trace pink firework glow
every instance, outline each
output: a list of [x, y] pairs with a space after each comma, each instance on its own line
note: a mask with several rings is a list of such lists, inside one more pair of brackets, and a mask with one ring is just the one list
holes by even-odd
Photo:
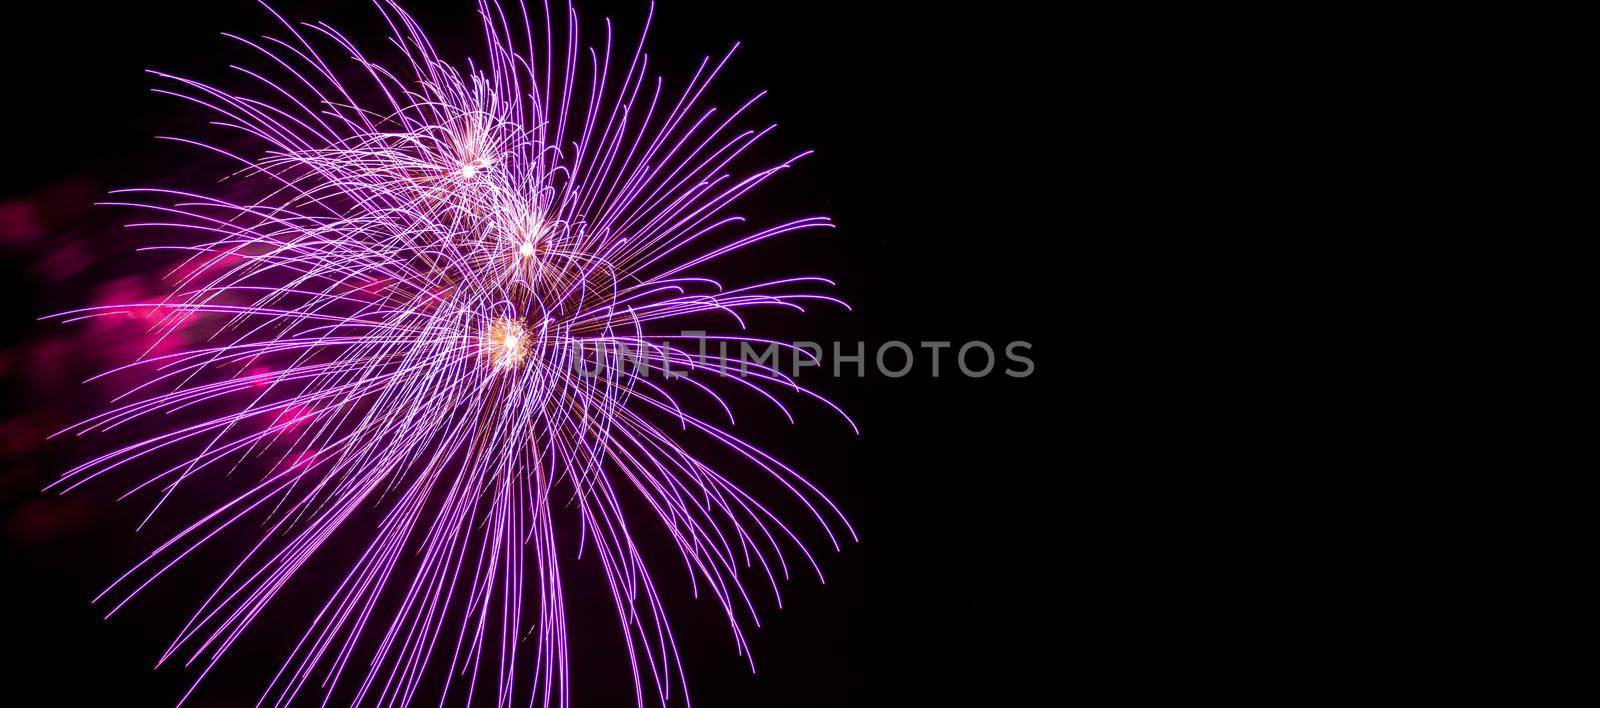
[[[112, 407], [60, 433], [79, 436], [127, 428], [156, 431], [67, 471], [51, 488], [64, 492], [108, 475], [133, 478], [127, 493], [153, 499], [147, 522], [187, 484], [217, 479], [228, 488], [97, 597], [112, 615], [191, 555], [225, 535], [249, 539], [159, 659], [197, 667], [196, 687], [276, 597], [318, 557], [350, 558], [262, 695], [261, 705], [285, 706], [304, 694], [348, 692], [351, 704], [406, 705], [416, 702], [570, 705], [567, 604], [604, 601], [621, 625], [637, 703], [689, 700], [676, 643], [638, 538], [648, 533], [675, 547], [696, 596], [709, 596], [726, 616], [737, 651], [749, 656], [743, 626], [756, 622], [757, 595], [776, 596], [794, 561], [822, 573], [781, 507], [806, 510], [835, 548], [855, 534], [832, 501], [784, 463], [731, 432], [737, 390], [750, 392], [788, 416], [787, 400], [839, 408], [798, 384], [775, 363], [740, 360], [732, 377], [725, 358], [692, 354], [678, 324], [724, 323], [715, 340], [766, 348], [783, 345], [748, 333], [751, 311], [845, 305], [818, 291], [833, 284], [817, 276], [727, 284], [706, 276], [706, 265], [780, 236], [832, 226], [824, 216], [754, 227], [732, 211], [742, 197], [806, 155], [747, 170], [742, 156], [773, 129], [739, 128], [758, 95], [727, 113], [704, 105], [704, 92], [729, 59], [706, 59], [680, 89], [653, 75], [643, 39], [614, 47], [610, 23], [596, 48], [580, 46], [577, 14], [479, 2], [487, 53], [464, 71], [444, 63], [410, 14], [379, 0], [395, 60], [380, 65], [332, 26], [286, 20], [278, 37], [233, 38], [261, 56], [258, 68], [236, 67], [246, 88], [232, 91], [158, 72], [165, 92], [211, 113], [214, 124], [244, 134], [238, 148], [173, 138], [236, 163], [225, 198], [161, 187], [118, 191], [109, 202], [150, 215], [133, 225], [173, 236], [180, 261], [164, 296], [64, 313], [63, 321], [131, 318], [150, 327], [149, 346], [127, 365], [101, 375], [133, 382]], [[580, 560], [601, 567], [610, 596], [575, 598], [563, 589], [563, 566]], [[781, 505], [754, 488], [783, 492]]]

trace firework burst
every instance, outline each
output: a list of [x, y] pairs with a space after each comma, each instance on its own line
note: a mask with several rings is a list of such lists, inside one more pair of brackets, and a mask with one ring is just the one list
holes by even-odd
[[[162, 73], [162, 90], [215, 114], [215, 124], [246, 134], [249, 151], [175, 138], [239, 163], [228, 198], [168, 189], [124, 190], [114, 202], [155, 215], [134, 225], [181, 236], [182, 261], [165, 298], [68, 312], [66, 320], [140, 313], [186, 346], [154, 352], [111, 373], [137, 381], [111, 408], [63, 432], [80, 436], [139, 423], [160, 430], [69, 470], [53, 487], [64, 492], [116, 471], [136, 478], [127, 495], [150, 495], [152, 516], [181, 488], [204, 478], [223, 479], [232, 490], [160, 544], [96, 598], [113, 614], [196, 550], [232, 530], [250, 540], [160, 658], [197, 666], [196, 687], [291, 580], [335, 546], [351, 559], [261, 697], [261, 705], [285, 706], [304, 694], [346, 692], [352, 705], [405, 705], [416, 702], [570, 705], [563, 566], [576, 556], [601, 566], [628, 655], [638, 703], [689, 699], [675, 640], [636, 534], [658, 534], [676, 548], [697, 595], [711, 596], [727, 617], [737, 651], [749, 656], [743, 625], [755, 621], [759, 587], [775, 595], [795, 556], [821, 574], [800, 535], [749, 487], [757, 478], [776, 483], [808, 510], [835, 548], [854, 531], [819, 489], [777, 459], [733, 434], [729, 389], [752, 390], [788, 416], [785, 399], [827, 402], [763, 359], [737, 362], [740, 376], [727, 376], [728, 358], [692, 354], [670, 325], [687, 317], [721, 316], [730, 328], [715, 339], [760, 347], [785, 346], [746, 333], [747, 311], [845, 303], [815, 291], [832, 283], [812, 276], [729, 286], [698, 274], [708, 263], [771, 238], [832, 225], [820, 216], [753, 229], [731, 211], [741, 197], [805, 155], [747, 172], [734, 167], [771, 129], [737, 128], [757, 96], [726, 115], [703, 105], [704, 91], [729, 59], [708, 60], [676, 91], [651, 73], [642, 35], [630, 50], [614, 48], [609, 21], [602, 46], [580, 49], [577, 12], [536, 13], [479, 2], [488, 49], [482, 64], [463, 71], [444, 63], [412, 17], [392, 2], [377, 2], [399, 60], [381, 65], [326, 23], [281, 22], [281, 37], [233, 38], [261, 56], [260, 68], [237, 67], [249, 89], [233, 91]], [[697, 416], [683, 396], [712, 400], [725, 417]]]

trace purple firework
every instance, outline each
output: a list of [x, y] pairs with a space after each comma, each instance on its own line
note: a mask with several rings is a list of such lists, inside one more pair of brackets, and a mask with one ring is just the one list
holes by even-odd
[[[238, 162], [227, 198], [171, 189], [124, 189], [115, 203], [155, 215], [135, 225], [180, 235], [181, 263], [164, 298], [67, 312], [64, 320], [142, 314], [162, 341], [182, 340], [109, 373], [134, 381], [113, 407], [62, 432], [81, 436], [142, 422], [158, 431], [69, 470], [53, 487], [65, 492], [111, 472], [138, 475], [129, 492], [153, 496], [152, 516], [183, 486], [209, 477], [229, 489], [97, 597], [114, 613], [191, 554], [231, 529], [251, 539], [160, 658], [197, 666], [196, 687], [275, 598], [319, 555], [350, 559], [262, 696], [261, 705], [286, 705], [305, 693], [347, 691], [352, 705], [420, 702], [570, 705], [563, 565], [575, 557], [600, 564], [627, 649], [638, 704], [688, 696], [675, 641], [637, 537], [651, 532], [676, 547], [697, 595], [710, 595], [727, 617], [738, 652], [749, 655], [741, 625], [756, 620], [756, 592], [788, 576], [793, 555], [821, 573], [804, 542], [751, 483], [786, 489], [834, 544], [855, 534], [832, 501], [787, 465], [733, 434], [729, 390], [751, 390], [788, 415], [784, 399], [827, 401], [797, 384], [772, 358], [738, 359], [695, 352], [675, 323], [721, 321], [728, 330], [706, 338], [747, 348], [804, 350], [746, 334], [747, 311], [841, 301], [813, 291], [832, 283], [814, 276], [727, 285], [704, 276], [706, 264], [778, 236], [832, 225], [822, 216], [753, 228], [731, 210], [741, 197], [806, 154], [744, 174], [732, 166], [771, 130], [736, 127], [759, 95], [725, 115], [701, 102], [728, 57], [704, 61], [680, 90], [651, 75], [643, 37], [630, 50], [613, 48], [609, 21], [603, 47], [580, 49], [577, 12], [538, 14], [479, 0], [488, 54], [466, 72], [446, 64], [410, 15], [389, 0], [376, 2], [400, 59], [382, 66], [326, 23], [282, 22], [282, 37], [232, 37], [263, 57], [259, 68], [236, 67], [251, 88], [239, 93], [163, 73], [164, 91], [214, 113], [216, 124], [244, 133], [246, 149], [176, 139]], [[685, 395], [709, 401], [719, 416], [698, 415]]]

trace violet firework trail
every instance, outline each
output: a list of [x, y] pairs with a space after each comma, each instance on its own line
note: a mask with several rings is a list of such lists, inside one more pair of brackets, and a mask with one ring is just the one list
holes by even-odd
[[[792, 468], [731, 432], [736, 401], [760, 399], [788, 416], [785, 400], [836, 407], [763, 360], [737, 362], [742, 376], [727, 375], [724, 358], [696, 355], [673, 324], [723, 322], [713, 339], [755, 347], [785, 346], [747, 333], [749, 312], [845, 303], [816, 291], [833, 285], [818, 276], [727, 284], [705, 277], [705, 265], [777, 237], [832, 226], [825, 216], [755, 225], [733, 211], [743, 196], [806, 155], [748, 170], [746, 152], [773, 129], [740, 127], [759, 94], [728, 113], [705, 105], [704, 92], [732, 55], [706, 58], [677, 89], [653, 73], [643, 40], [614, 43], [610, 21], [596, 47], [580, 42], [577, 11], [478, 2], [487, 51], [463, 70], [444, 63], [414, 19], [392, 1], [375, 2], [389, 32], [384, 65], [326, 23], [278, 19], [277, 36], [231, 37], [259, 57], [258, 65], [234, 67], [244, 88], [230, 90], [156, 71], [165, 92], [212, 114], [212, 124], [243, 135], [225, 145], [171, 137], [236, 163], [225, 197], [164, 188], [119, 190], [110, 202], [151, 215], [134, 225], [174, 236], [179, 265], [162, 297], [67, 312], [60, 319], [144, 316], [162, 347], [105, 374], [132, 382], [110, 407], [59, 434], [143, 430], [142, 436], [65, 473], [51, 488], [64, 492], [111, 473], [134, 478], [126, 495], [152, 499], [148, 521], [184, 490], [205, 484], [207, 503], [95, 599], [111, 616], [192, 554], [223, 537], [246, 538], [242, 555], [213, 570], [217, 580], [157, 662], [192, 666], [196, 688], [243, 635], [295, 581], [325, 576], [329, 590], [303, 613], [306, 628], [262, 693], [261, 707], [310, 700], [357, 705], [570, 705], [568, 605], [598, 602], [619, 621], [637, 704], [690, 701], [675, 641], [644, 549], [673, 547], [696, 597], [709, 597], [727, 618], [736, 650], [749, 657], [744, 630], [796, 565], [822, 574], [803, 537], [827, 538], [835, 548], [855, 534], [834, 504]], [[598, 563], [610, 595], [566, 592], [562, 572], [575, 563]]]

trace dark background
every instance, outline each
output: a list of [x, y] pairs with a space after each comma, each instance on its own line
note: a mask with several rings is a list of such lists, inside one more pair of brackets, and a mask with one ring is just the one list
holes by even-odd
[[[779, 121], [769, 157], [813, 147], [819, 153], [764, 189], [742, 210], [784, 216], [826, 212], [840, 228], [765, 250], [740, 268], [829, 275], [856, 312], [770, 322], [765, 332], [821, 341], [947, 340], [1030, 341], [1038, 371], [1028, 379], [961, 377], [947, 351], [939, 378], [930, 377], [925, 353], [910, 376], [812, 380], [861, 424], [860, 438], [823, 411], [802, 406], [799, 429], [757, 419], [739, 430], [817, 481], [849, 515], [863, 542], [820, 554], [829, 584], [798, 573], [785, 589], [785, 610], [764, 607], [764, 627], [751, 633], [759, 673], [750, 675], [710, 603], [668, 594], [697, 706], [1013, 705], [1040, 680], [1060, 681], [1073, 667], [1062, 658], [1076, 562], [1064, 543], [1073, 505], [1054, 496], [1053, 480], [1070, 472], [1065, 400], [1046, 384], [1059, 377], [1059, 351], [1051, 342], [1070, 327], [1064, 258], [1071, 204], [1062, 152], [1076, 91], [1057, 58], [1064, 48], [1035, 17], [995, 6], [985, 13], [926, 4], [882, 8], [853, 2], [659, 4], [649, 44], [655, 68], [681, 83], [701, 56], [744, 42], [713, 98], [724, 108], [759, 89], [772, 91], [751, 122]], [[104, 399], [78, 382], [107, 362], [82, 330], [36, 321], [38, 316], [84, 305], [96, 288], [147, 268], [119, 225], [128, 215], [89, 204], [117, 186], [194, 181], [193, 155], [154, 143], [153, 134], [195, 134], [207, 117], [155, 93], [147, 68], [224, 81], [227, 63], [249, 60], [217, 32], [253, 35], [276, 30], [269, 16], [251, 1], [226, 0], [197, 4], [133, 3], [89, 9], [74, 3], [42, 3], [0, 22], [6, 79], [4, 168], [0, 170], [1, 279], [11, 291], [0, 336], [5, 405], [0, 427], [0, 640], [6, 644], [0, 675], [9, 693], [49, 695], [51, 704], [171, 705], [194, 676], [178, 669], [149, 669], [206, 584], [161, 582], [110, 623], [88, 601], [157, 538], [132, 531], [148, 505], [139, 499], [115, 504], [116, 480], [59, 498], [38, 491], [51, 478], [98, 449], [93, 443], [40, 441]], [[250, 705], [293, 634], [269, 626], [245, 642], [195, 696], [193, 705]], [[407, 4], [455, 57], [478, 50], [470, 1]], [[632, 705], [621, 664], [574, 658], [575, 705]], [[279, 2], [290, 18], [322, 18], [376, 46], [365, 3]], [[578, 8], [593, 31], [603, 14], [617, 19], [620, 38], [636, 36], [644, 3], [585, 2]], [[579, 613], [572, 633], [615, 642], [615, 627]]]

